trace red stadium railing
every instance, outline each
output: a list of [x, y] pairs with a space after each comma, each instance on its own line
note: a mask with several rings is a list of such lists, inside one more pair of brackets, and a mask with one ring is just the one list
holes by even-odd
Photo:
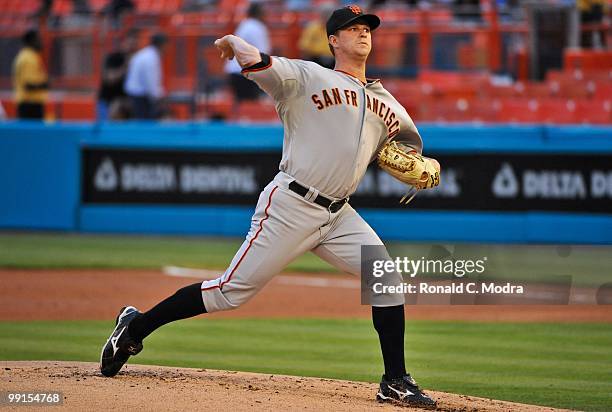
[[[605, 51], [566, 50], [563, 71], [549, 71], [544, 83], [528, 82], [529, 64], [526, 49], [528, 30], [526, 22], [501, 22], [494, 8], [484, 11], [482, 24], [454, 24], [449, 9], [428, 9], [394, 9], [377, 11], [385, 23], [374, 35], [374, 48], [370, 61], [372, 69], [384, 76], [386, 85], [417, 119], [451, 121], [541, 121], [610, 123], [610, 110], [612, 53]], [[244, 14], [246, 2], [242, 0], [222, 0], [214, 11], [181, 13], [181, 0], [137, 0], [137, 12], [123, 17], [118, 30], [115, 23], [99, 14], [107, 1], [90, 0], [89, 4], [97, 14], [71, 23], [72, 0], [55, 0], [52, 13], [66, 19], [58, 25], [39, 21], [45, 45], [44, 57], [50, 72], [53, 88], [63, 92], [55, 94], [54, 112], [58, 117], [72, 119], [92, 119], [94, 95], [99, 83], [103, 56], [110, 51], [129, 27], [141, 27], [140, 39], [143, 46], [152, 30], [165, 30], [171, 40], [163, 60], [166, 88], [172, 93], [188, 96], [189, 108], [183, 103], [176, 103], [174, 109], [177, 118], [197, 117], [223, 116], [236, 119], [274, 120], [276, 116], [268, 107], [259, 114], [250, 106], [236, 106], [221, 86], [224, 80], [223, 64], [212, 44], [214, 39], [233, 30]], [[281, 9], [269, 11], [266, 17], [275, 54], [299, 57], [297, 46], [301, 28], [317, 14], [313, 12], [291, 12]], [[29, 16], [37, 10], [38, 0], [9, 1], [0, 0], [0, 40], [16, 42], [24, 29], [34, 21]], [[510, 85], [496, 85], [490, 73], [511, 72], [521, 81]], [[8, 96], [11, 85], [10, 73], [3, 69], [0, 73], [0, 89], [5, 90], [2, 96]], [[608, 45], [612, 41], [609, 22], [586, 30], [603, 30], [608, 36]], [[442, 72], [430, 69], [447, 66], [455, 71]], [[2, 99], [10, 115], [13, 106]], [[418, 75], [412, 81], [404, 77]]]

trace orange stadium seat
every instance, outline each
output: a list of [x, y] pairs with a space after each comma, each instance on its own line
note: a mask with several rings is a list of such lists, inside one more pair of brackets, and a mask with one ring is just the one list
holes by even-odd
[[265, 103], [258, 101], [252, 102], [243, 102], [238, 105], [237, 112], [230, 119], [240, 121], [265, 122], [270, 122], [279, 121], [278, 115], [273, 104]]
[[573, 100], [557, 99], [543, 99], [538, 102], [538, 109], [537, 109], [540, 121], [541, 122], [559, 124], [568, 124], [577, 123], [575, 109], [576, 105]]
[[101, 11], [104, 7], [108, 5], [109, 2], [106, 0], [89, 0], [89, 5], [93, 10], [97, 12]]
[[487, 122], [494, 122], [498, 121], [499, 115], [501, 108], [501, 103], [499, 99], [493, 98], [495, 99], [478, 99], [471, 101], [467, 101], [470, 105], [470, 109], [467, 113], [470, 121]]
[[447, 122], [463, 122], [471, 119], [471, 107], [470, 102], [466, 99], [461, 98], [459, 99], [437, 99], [435, 103], [432, 106], [432, 110], [430, 114], [431, 120]]
[[536, 98], [545, 98], [550, 96], [552, 92], [548, 84], [544, 83], [540, 83], [527, 81], [523, 82], [519, 81], [514, 84], [513, 88], [515, 96], [519, 97]]
[[516, 91], [514, 85], [507, 85], [501, 86], [490, 83], [486, 83], [479, 90], [479, 95], [484, 98], [505, 98], [512, 97], [516, 96]]
[[170, 14], [176, 12], [180, 10], [182, 6], [182, 0], [136, 0], [136, 7], [138, 12], [149, 14]]
[[228, 119], [232, 117], [233, 107], [233, 102], [231, 97], [227, 96], [224, 98], [219, 98], [198, 104], [197, 111], [200, 117], [201, 117], [203, 113], [205, 117], [210, 118], [219, 118]]
[[567, 49], [564, 54], [564, 67], [568, 70], [579, 69], [586, 70], [599, 69], [597, 70], [606, 69], [612, 69], [612, 51], [606, 50], [595, 50], [573, 49]]
[[410, 23], [414, 23], [419, 20], [421, 14], [417, 11], [404, 8], [382, 8], [384, 9], [377, 10], [376, 13], [380, 18], [384, 22], [385, 26], [390, 25], [404, 25]]
[[172, 119], [177, 120], [190, 120], [191, 118], [191, 113], [190, 109], [187, 105], [181, 104], [170, 104], [170, 110]]
[[32, 13], [36, 11], [40, 6], [40, 2], [36, 0], [23, 0], [19, 1], [11, 0], [2, 0], [0, 3], [0, 11], [3, 13], [12, 14], [27, 15]]
[[65, 16], [71, 14], [73, 9], [73, 5], [72, 0], [55, 0], [52, 6], [51, 13], [55, 15]]
[[372, 65], [379, 67], [395, 67], [400, 66], [403, 59], [405, 34], [395, 29], [386, 27], [381, 27], [378, 31], [377, 36], [373, 37], [373, 53], [369, 60]]
[[498, 111], [497, 121], [517, 123], [537, 123], [542, 119], [540, 119], [538, 110], [539, 106], [537, 100], [533, 99], [517, 98], [512, 99], [506, 99], [500, 100], [499, 113]]
[[96, 116], [96, 107], [95, 98], [91, 95], [86, 97], [67, 97], [61, 102], [60, 107], [59, 115], [62, 120], [94, 120]]
[[609, 125], [612, 124], [612, 100], [576, 100], [575, 115], [577, 122], [589, 124], [605, 124]]
[[595, 87], [594, 98], [602, 100], [603, 99], [609, 99], [612, 95], [612, 81], [609, 82], [595, 83]]
[[191, 26], [208, 28], [217, 27], [223, 29], [227, 27], [231, 20], [231, 16], [228, 12], [211, 11], [209, 12], [201, 12], [179, 13], [173, 14], [171, 21], [171, 24], [177, 27]]
[[577, 72], [566, 72], [552, 71], [547, 74], [547, 83], [550, 89], [551, 94], [563, 98], [585, 98], [593, 95], [595, 89], [595, 85], [593, 81], [577, 76]]
[[12, 100], [2, 100], [1, 103], [5, 111], [8, 118], [16, 118], [16, 112], [17, 114], [15, 102]]
[[245, 11], [249, 0], [219, 0], [217, 5], [220, 10], [229, 11], [233, 13], [241, 11], [241, 13]]

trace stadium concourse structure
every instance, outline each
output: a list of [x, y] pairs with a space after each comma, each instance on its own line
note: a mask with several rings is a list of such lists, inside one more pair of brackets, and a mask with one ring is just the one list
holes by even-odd
[[[397, 97], [416, 121], [547, 123], [610, 124], [612, 119], [612, 51], [566, 48], [557, 67], [539, 75], [533, 73], [533, 54], [529, 51], [535, 35], [524, 14], [496, 8], [492, 0], [482, 0], [479, 21], [464, 22], [448, 7], [433, 2], [430, 8], [412, 8], [395, 4], [375, 10], [384, 23], [375, 33], [370, 75], [382, 78], [385, 86]], [[168, 50], [163, 59], [166, 88], [173, 118], [178, 120], [220, 118], [235, 121], [278, 122], [272, 101], [234, 103], [226, 89], [222, 63], [212, 43], [215, 38], [233, 31], [246, 11], [246, 0], [222, 0], [196, 11], [189, 11], [187, 0], [137, 0], [135, 9], [114, 20], [103, 12], [107, 0], [89, 0], [90, 14], [75, 13], [73, 0], [55, 0], [48, 14], [37, 13], [39, 0], [0, 0], [0, 41], [3, 51], [0, 61], [0, 100], [9, 118], [15, 116], [10, 74], [12, 61], [19, 48], [19, 38], [26, 28], [39, 26], [45, 44], [44, 57], [51, 76], [51, 97], [47, 105], [47, 119], [91, 121], [95, 119], [96, 92], [99, 84], [103, 58], [129, 28], [140, 28], [141, 45], [145, 44], [150, 33], [162, 29], [170, 38]], [[311, 10], [289, 11], [283, 1], [266, 1], [266, 22], [269, 27], [274, 54], [299, 58], [298, 39], [303, 26], [318, 14], [315, 6], [322, 1], [313, 0]], [[604, 44], [610, 44], [611, 31], [608, 22], [582, 27], [583, 32], [603, 32], [607, 38]]]

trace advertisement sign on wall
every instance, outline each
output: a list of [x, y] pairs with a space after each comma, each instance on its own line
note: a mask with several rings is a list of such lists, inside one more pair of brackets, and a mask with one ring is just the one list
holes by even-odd
[[[439, 159], [443, 167], [441, 185], [433, 190], [421, 191], [409, 206], [414, 209], [449, 210], [522, 211], [528, 210], [609, 213], [612, 209], [612, 163], [610, 156], [600, 155], [510, 154], [480, 154], [476, 155], [430, 155]], [[141, 150], [87, 148], [82, 151], [82, 201], [88, 204], [233, 204], [254, 205], [261, 190], [277, 174], [280, 152], [230, 152], [218, 153], [201, 151]], [[372, 164], [350, 202], [356, 207], [391, 209], [404, 207], [398, 202], [408, 188]]]

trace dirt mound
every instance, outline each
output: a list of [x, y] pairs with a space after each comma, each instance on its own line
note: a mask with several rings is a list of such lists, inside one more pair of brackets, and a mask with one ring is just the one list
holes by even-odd
[[[211, 370], [150, 366], [129, 365], [113, 379], [101, 377], [97, 364], [80, 362], [0, 362], [0, 373], [3, 390], [23, 392], [32, 391], [62, 391], [64, 396], [62, 410], [160, 410], [171, 411], [204, 410], [238, 411], [269, 410], [353, 411], [372, 410], [378, 411], [407, 410], [390, 405], [376, 403], [373, 399], [377, 385], [367, 383], [325, 379]], [[429, 393], [438, 400], [440, 411], [550, 411], [554, 409], [431, 391]], [[16, 405], [15, 410], [21, 411], [29, 409]]]

